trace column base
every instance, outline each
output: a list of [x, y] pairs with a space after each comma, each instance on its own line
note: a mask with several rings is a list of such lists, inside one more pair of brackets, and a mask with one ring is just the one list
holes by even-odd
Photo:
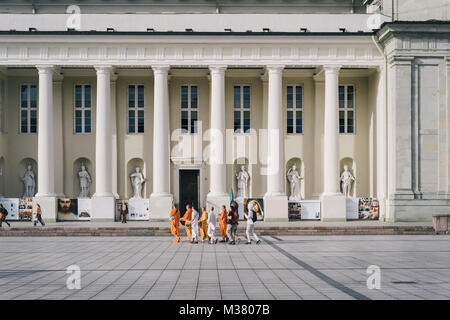
[[341, 194], [325, 194], [321, 196], [321, 221], [328, 222], [340, 222], [347, 221], [346, 216], [346, 197]]
[[269, 222], [285, 222], [289, 221], [288, 214], [288, 200], [287, 196], [283, 195], [265, 195], [263, 199], [264, 201], [264, 221]]
[[227, 194], [214, 194], [210, 193], [207, 195], [207, 199], [206, 208], [209, 213], [210, 207], [214, 207], [215, 212], [219, 212], [219, 214], [221, 210], [221, 206], [224, 205], [228, 207], [230, 203], [230, 196]]
[[41, 215], [44, 222], [55, 222], [57, 218], [57, 197], [53, 196], [35, 196], [33, 199], [33, 222], [35, 218], [36, 207], [38, 203], [39, 204], [41, 208]]
[[92, 199], [92, 220], [114, 221], [116, 220], [115, 205], [115, 198], [112, 196], [100, 197], [102, 196], [94, 196]]
[[170, 194], [151, 194], [150, 199], [150, 206], [149, 211], [150, 209], [149, 217], [150, 215], [150, 221], [169, 221], [169, 215], [173, 205], [173, 196]]

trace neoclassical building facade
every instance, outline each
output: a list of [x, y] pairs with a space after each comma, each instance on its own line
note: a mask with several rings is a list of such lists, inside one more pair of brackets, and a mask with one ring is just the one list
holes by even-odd
[[0, 31], [0, 194], [8, 199], [22, 197], [24, 190], [23, 176], [30, 164], [36, 176], [36, 201], [42, 205], [45, 219], [55, 219], [58, 197], [76, 198], [80, 193], [79, 172], [84, 165], [91, 178], [92, 217], [99, 220], [115, 218], [115, 200], [129, 198], [134, 194], [130, 176], [138, 166], [146, 180], [142, 185], [142, 197], [150, 199], [150, 218], [157, 220], [166, 218], [172, 203], [194, 202], [199, 206], [217, 206], [230, 203], [230, 194], [238, 192], [236, 175], [243, 166], [249, 175], [247, 197], [264, 199], [266, 221], [287, 221], [288, 215], [289, 180], [286, 173], [295, 164], [301, 176], [300, 195], [302, 200], [320, 200], [322, 221], [346, 220], [346, 201], [341, 189], [340, 177], [345, 165], [355, 178], [350, 190], [351, 197], [379, 199], [381, 221], [430, 221], [432, 213], [450, 212], [450, 54], [448, 22], [384, 22], [375, 30], [370, 29], [370, 13], [340, 13], [300, 14], [135, 14], [130, 20], [123, 14], [81, 14], [80, 28], [67, 28], [68, 13], [27, 14], [19, 13], [1, 14]]

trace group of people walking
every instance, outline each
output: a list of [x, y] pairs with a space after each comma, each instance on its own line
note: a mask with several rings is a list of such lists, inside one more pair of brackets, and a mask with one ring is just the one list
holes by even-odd
[[[180, 242], [180, 223], [184, 223], [187, 239], [192, 243], [198, 243], [200, 239], [203, 242], [207, 241], [211, 244], [216, 244], [218, 241], [216, 234], [217, 218], [219, 221], [220, 234], [221, 238], [220, 242], [226, 242], [232, 245], [240, 242], [240, 238], [237, 235], [237, 229], [239, 222], [238, 204], [233, 200], [228, 211], [225, 205], [221, 206], [221, 213], [217, 216], [213, 206], [208, 213], [205, 208], [201, 208], [201, 216], [194, 206], [190, 205], [186, 205], [186, 213], [181, 217], [180, 211], [174, 203], [170, 213], [171, 227], [171, 231], [175, 238], [174, 242]], [[247, 238], [247, 244], [251, 244], [251, 235], [258, 245], [260, 241], [254, 230], [254, 225], [257, 219], [257, 214], [253, 209], [253, 204], [249, 203], [244, 213], [244, 216], [247, 222], [246, 234]]]

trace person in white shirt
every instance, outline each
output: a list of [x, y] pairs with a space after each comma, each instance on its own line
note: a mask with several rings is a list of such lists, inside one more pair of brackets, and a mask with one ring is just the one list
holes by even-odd
[[249, 212], [244, 212], [244, 215], [247, 221], [246, 233], [247, 237], [247, 243], [245, 244], [251, 244], [251, 240], [250, 235], [252, 235], [256, 241], [256, 244], [259, 244], [260, 242], [259, 238], [257, 236], [254, 231], [254, 225], [253, 216], [257, 214], [253, 210], [253, 203], [249, 203], [247, 207], [248, 211]]
[[216, 217], [213, 206], [212, 208], [211, 206], [210, 212], [207, 219], [208, 229], [207, 233], [210, 238], [210, 243], [213, 244], [217, 243], [217, 238], [215, 237], [216, 221]]
[[191, 243], [194, 243], [194, 239], [195, 239], [195, 243], [198, 243], [199, 229], [199, 224], [198, 226], [199, 218], [199, 213], [192, 205], [192, 211], [193, 209], [191, 223], [192, 232]]

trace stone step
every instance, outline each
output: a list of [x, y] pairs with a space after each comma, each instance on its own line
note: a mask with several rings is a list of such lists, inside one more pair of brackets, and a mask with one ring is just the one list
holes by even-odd
[[[276, 236], [279, 235], [424, 235], [435, 234], [434, 228], [429, 226], [311, 226], [297, 227], [260, 227], [255, 230], [258, 235]], [[15, 227], [11, 228], [3, 227], [0, 231], [0, 237], [13, 236], [40, 236], [44, 237], [59, 236], [159, 236], [171, 236], [170, 228], [162, 227], [76, 227], [38, 227], [34, 228], [26, 227]], [[245, 236], [245, 228], [241, 227], [238, 230], [238, 235]], [[185, 230], [180, 228], [181, 236], [186, 236]], [[219, 231], [215, 233], [219, 236]]]

